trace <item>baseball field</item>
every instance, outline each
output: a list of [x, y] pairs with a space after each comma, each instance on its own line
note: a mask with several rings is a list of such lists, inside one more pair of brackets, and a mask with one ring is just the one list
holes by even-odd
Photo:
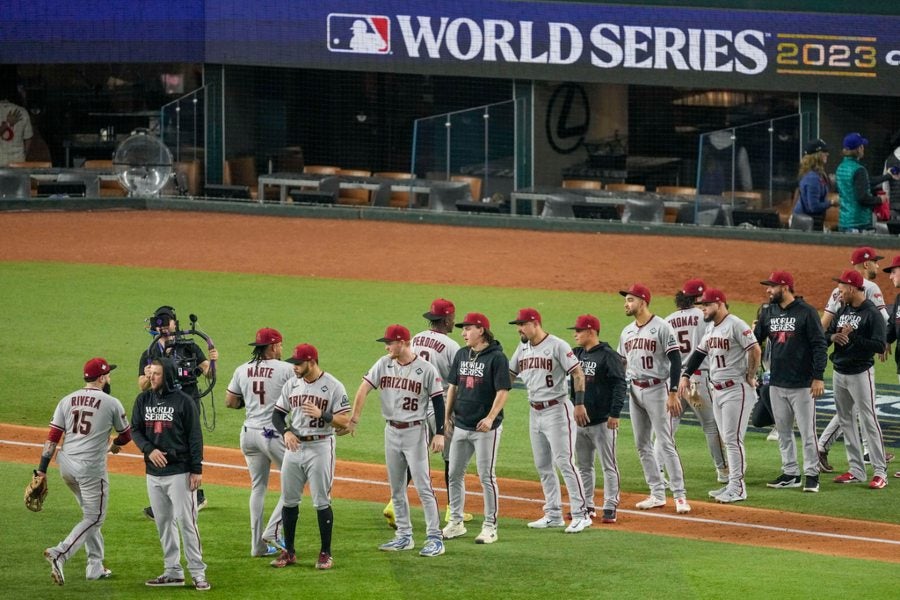
[[[651, 309], [662, 317], [673, 311], [672, 297], [686, 278], [700, 277], [725, 291], [733, 312], [750, 322], [765, 296], [760, 281], [777, 268], [793, 272], [799, 293], [820, 309], [855, 246], [813, 246], [677, 237], [498, 230], [371, 221], [302, 219], [163, 211], [0, 212], [0, 302], [6, 317], [0, 321], [3, 391], [0, 407], [0, 504], [7, 523], [0, 530], [0, 587], [17, 596], [177, 597], [192, 590], [150, 590], [142, 582], [162, 572], [162, 555], [154, 525], [140, 514], [148, 496], [134, 445], [110, 460], [112, 498], [104, 532], [110, 580], [85, 582], [83, 552], [66, 564], [66, 586], [54, 587], [40, 552], [63, 538], [79, 518], [78, 505], [51, 466], [49, 496], [41, 514], [26, 511], [21, 492], [38, 460], [48, 421], [59, 398], [79, 387], [81, 364], [97, 354], [118, 365], [111, 389], [129, 411], [136, 394], [137, 360], [151, 340], [143, 322], [160, 304], [175, 306], [183, 326], [192, 312], [221, 353], [214, 396], [203, 399], [207, 424], [204, 484], [211, 505], [199, 515], [211, 593], [234, 598], [262, 598], [294, 593], [312, 597], [542, 597], [559, 592], [597, 597], [652, 598], [811, 597], [894, 597], [900, 552], [900, 478], [882, 490], [834, 484], [825, 476], [818, 495], [764, 487], [781, 470], [777, 446], [756, 430], [747, 434], [749, 500], [731, 507], [707, 502], [707, 490], [718, 486], [701, 431], [687, 420], [677, 435], [692, 513], [676, 516], [673, 506], [642, 513], [632, 505], [647, 493], [627, 419], [617, 445], [623, 493], [617, 524], [595, 526], [577, 535], [526, 529], [525, 522], [540, 516], [542, 499], [527, 434], [528, 409], [524, 389], [515, 387], [507, 407], [497, 469], [501, 492], [499, 542], [486, 547], [471, 543], [480, 526], [480, 487], [471, 478], [466, 508], [477, 515], [468, 535], [448, 542], [446, 555], [436, 558], [378, 552], [377, 546], [392, 536], [380, 512], [388, 496], [378, 402], [370, 400], [356, 436], [338, 439], [335, 489], [334, 569], [326, 573], [313, 570], [319, 540], [311, 505], [301, 504], [297, 566], [278, 571], [249, 555], [248, 479], [237, 441], [244, 412], [224, 409], [224, 390], [235, 367], [250, 358], [249, 343], [258, 327], [272, 326], [284, 333], [286, 349], [304, 341], [318, 346], [321, 366], [343, 382], [352, 396], [363, 374], [384, 351], [377, 339], [389, 323], [400, 322], [415, 331], [427, 326], [421, 316], [435, 297], [452, 298], [459, 312], [485, 312], [509, 356], [517, 340], [515, 327], [506, 324], [522, 306], [540, 310], [547, 330], [568, 340], [575, 316], [589, 311], [601, 317], [601, 339], [614, 344], [627, 321], [618, 292], [637, 280], [654, 291]], [[888, 451], [897, 452], [900, 413], [893, 359], [876, 367]], [[442, 464], [435, 458], [432, 473], [441, 509], [446, 505]], [[842, 445], [830, 452], [837, 473], [847, 467]], [[419, 548], [424, 540], [421, 510], [412, 518]], [[877, 278], [889, 303], [895, 295], [885, 274]], [[819, 426], [830, 417], [828, 398], [819, 403]], [[278, 478], [274, 475], [268, 505], [275, 506]]]

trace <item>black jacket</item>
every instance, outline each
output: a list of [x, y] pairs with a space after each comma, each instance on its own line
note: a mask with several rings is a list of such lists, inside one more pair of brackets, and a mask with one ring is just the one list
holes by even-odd
[[585, 378], [585, 390], [584, 403], [591, 425], [605, 422], [610, 417], [619, 418], [626, 398], [626, 383], [624, 367], [618, 353], [605, 342], [601, 342], [589, 349], [578, 347], [574, 348], [574, 353], [581, 363]]
[[[502, 389], [511, 390], [511, 381], [508, 361], [499, 342], [495, 340], [486, 348], [477, 354], [467, 347], [461, 348], [455, 356], [447, 379], [448, 383], [457, 386], [453, 409], [453, 426], [466, 430], [474, 431], [479, 421], [488, 415], [493, 404], [498, 390]], [[503, 413], [502, 409], [493, 422], [492, 429], [496, 429], [502, 423]]]
[[827, 363], [827, 343], [821, 327], [821, 322], [817, 311], [801, 298], [797, 298], [783, 309], [779, 304], [770, 303], [760, 316], [753, 333], [761, 345], [765, 339], [770, 355], [771, 385], [786, 388], [800, 388], [809, 387], [814, 379], [822, 381]]
[[883, 317], [870, 300], [865, 300], [856, 308], [845, 304], [832, 321], [826, 333], [828, 345], [832, 343], [831, 336], [847, 324], [852, 330], [849, 336], [850, 342], [843, 346], [836, 345], [831, 357], [835, 372], [850, 375], [864, 372], [874, 365], [874, 355], [884, 352], [886, 345], [886, 329]]
[[[131, 424], [133, 442], [144, 454], [147, 475], [164, 476], [189, 472], [198, 474], [202, 473], [203, 440], [197, 405], [193, 398], [177, 387], [175, 367], [170, 359], [163, 357], [164, 383], [159, 391], [150, 390], [140, 393], [137, 397], [132, 411]], [[155, 448], [166, 454], [168, 464], [161, 469], [151, 463], [148, 456]]]
[[[900, 339], [900, 294], [898, 294], [895, 299], [887, 326], [886, 337], [886, 343], [891, 344]], [[894, 353], [897, 368], [897, 373], [900, 374], [900, 345]]]

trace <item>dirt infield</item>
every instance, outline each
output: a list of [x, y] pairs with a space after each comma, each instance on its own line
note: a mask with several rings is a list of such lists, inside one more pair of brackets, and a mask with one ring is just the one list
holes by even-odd
[[[835, 284], [830, 280], [848, 265], [851, 247], [829, 247], [651, 236], [499, 230], [385, 222], [300, 219], [219, 214], [130, 211], [58, 213], [0, 213], [0, 259], [10, 261], [52, 261], [149, 267], [160, 267], [153, 250], [165, 244], [168, 232], [182, 231], [188, 220], [202, 235], [178, 237], [180, 252], [167, 258], [166, 267], [214, 271], [409, 282], [410, 273], [421, 283], [458, 284], [461, 278], [446, 259], [467, 248], [486, 261], [469, 268], [466, 283], [581, 291], [613, 292], [637, 280], [654, 290], [671, 294], [688, 278], [701, 273], [708, 284], [722, 288], [730, 299], [760, 303], [764, 298], [760, 281], [776, 268], [792, 271], [800, 293], [812, 299], [824, 299]], [[694, 510], [689, 516], [675, 516], [673, 508], [647, 513], [623, 510], [615, 527], [631, 531], [805, 551], [823, 554], [899, 562], [900, 526], [829, 518], [692, 501]], [[349, 481], [386, 481], [384, 466], [339, 461], [334, 492], [338, 497], [381, 501], [388, 495], [383, 485]], [[502, 499], [501, 513], [527, 519], [539, 513], [541, 493], [538, 482], [500, 480], [501, 494], [528, 500]], [[248, 486], [248, 476], [237, 470], [210, 466], [203, 477], [207, 483]], [[42, 442], [46, 431], [0, 424], [0, 439]], [[37, 449], [0, 443], [0, 460], [34, 463]], [[205, 462], [244, 465], [239, 450], [207, 447]], [[112, 472], [138, 474], [144, 470], [136, 458], [112, 457]], [[404, 268], [398, 271], [395, 260], [379, 260], [386, 255], [403, 257]], [[638, 497], [624, 494], [621, 506], [630, 507]], [[466, 485], [470, 491], [480, 489], [474, 478]], [[296, 261], [298, 255], [315, 257], [315, 261]], [[481, 504], [474, 498], [472, 509]]]
[[[900, 526], [887, 524], [790, 513], [739, 506], [728, 506], [692, 500], [692, 514], [676, 517], [671, 501], [665, 509], [646, 512], [620, 508], [618, 522], [613, 525], [594, 525], [642, 533], [802, 551], [812, 553], [899, 563]], [[337, 461], [333, 495], [341, 498], [381, 502], [390, 494], [383, 483], [387, 481], [385, 466], [343, 461]], [[542, 496], [540, 483], [500, 478], [498, 483], [501, 495], [500, 510], [502, 516], [527, 519], [540, 515]], [[245, 487], [249, 487], [248, 473], [231, 468], [211, 466], [216, 464], [244, 466], [244, 460], [239, 450], [206, 446], [204, 453], [204, 483]], [[39, 448], [8, 444], [3, 441], [31, 442], [39, 446], [46, 438], [46, 430], [0, 423], [0, 461], [34, 464], [39, 454]], [[134, 445], [123, 449], [124, 456], [110, 456], [109, 465], [112, 473], [139, 475], [144, 473], [143, 461], [136, 455]], [[642, 498], [634, 494], [622, 494], [621, 506], [627, 507]], [[469, 497], [467, 509], [477, 513], [481, 507], [480, 497]], [[481, 491], [476, 477], [469, 475], [466, 483], [467, 491]], [[439, 489], [443, 488], [442, 474], [433, 473], [433, 485]], [[279, 490], [280, 480], [276, 474], [270, 481], [270, 490]], [[410, 493], [412, 501], [417, 502], [416, 494]], [[371, 518], [381, 519], [375, 512]]]

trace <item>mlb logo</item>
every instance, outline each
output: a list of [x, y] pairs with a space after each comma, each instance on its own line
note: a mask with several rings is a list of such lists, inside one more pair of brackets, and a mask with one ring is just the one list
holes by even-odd
[[390, 19], [386, 16], [340, 13], [330, 13], [327, 18], [327, 44], [330, 52], [343, 52], [363, 54], [389, 54], [391, 49], [390, 34]]

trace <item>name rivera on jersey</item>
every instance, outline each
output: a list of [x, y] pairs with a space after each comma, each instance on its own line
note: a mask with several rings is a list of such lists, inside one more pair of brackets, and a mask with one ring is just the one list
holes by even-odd
[[71, 407], [84, 407], [99, 408], [101, 403], [99, 398], [97, 398], [90, 396], [76, 396], [71, 399]]

